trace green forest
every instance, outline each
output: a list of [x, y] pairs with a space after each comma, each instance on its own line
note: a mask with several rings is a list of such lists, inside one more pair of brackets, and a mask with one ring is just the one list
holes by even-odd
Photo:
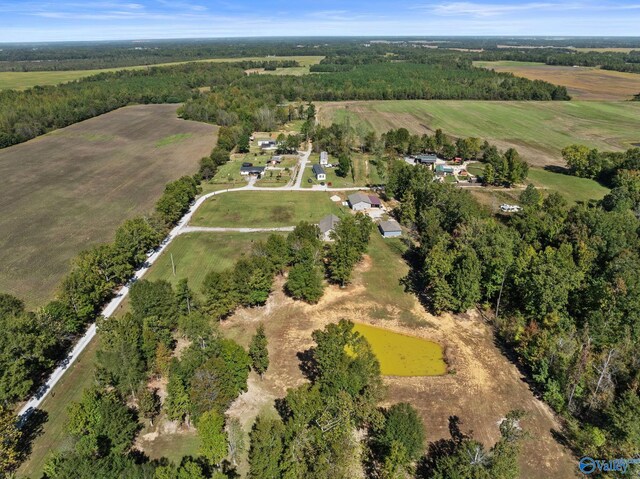
[[494, 217], [485, 212], [467, 192], [445, 184], [433, 182], [429, 170], [397, 161], [391, 166], [386, 193], [399, 201], [398, 218], [414, 232], [416, 242], [412, 272], [406, 279], [408, 285], [435, 314], [445, 311], [463, 312], [479, 304], [492, 319], [498, 338], [518, 360], [541, 395], [564, 419], [564, 436], [579, 455], [634, 457], [640, 450], [640, 400], [638, 394], [637, 346], [640, 332], [640, 285], [637, 271], [640, 264], [639, 219], [629, 203], [620, 203], [611, 209], [609, 199], [570, 207], [560, 194], [554, 193], [547, 195], [530, 185], [519, 195], [522, 211], [513, 215]]
[[5, 147], [133, 103], [186, 103], [182, 113], [184, 118], [232, 126], [241, 123], [249, 128], [262, 129], [257, 111], [266, 107], [275, 116], [283, 103], [301, 101], [387, 99], [472, 99], [495, 100], [569, 100], [566, 88], [539, 81], [533, 81], [474, 67], [468, 62], [458, 62], [446, 56], [429, 63], [388, 62], [355, 65], [352, 70], [295, 77], [291, 76], [246, 75], [244, 70], [262, 67], [294, 67], [296, 62], [247, 62], [220, 64], [196, 63], [134, 71], [127, 70], [100, 74], [57, 86], [36, 87], [21, 92], [10, 90], [0, 92], [0, 147]]

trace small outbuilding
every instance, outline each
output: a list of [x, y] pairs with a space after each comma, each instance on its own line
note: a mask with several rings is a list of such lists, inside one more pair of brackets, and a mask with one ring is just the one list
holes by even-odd
[[319, 164], [324, 166], [328, 165], [328, 152], [324, 151], [323, 150], [320, 154], [320, 157]]
[[314, 164], [312, 168], [314, 174], [316, 178], [316, 180], [321, 181], [325, 181], [326, 179], [326, 173], [324, 169], [321, 165], [317, 164]]
[[331, 214], [326, 216], [319, 221], [318, 225], [320, 232], [320, 236], [323, 241], [331, 241], [330, 235], [340, 221], [340, 218], [333, 214]]
[[386, 238], [398, 237], [402, 235], [402, 230], [400, 225], [397, 221], [393, 220], [388, 220], [384, 221], [380, 221], [378, 225], [379, 230], [382, 236]]

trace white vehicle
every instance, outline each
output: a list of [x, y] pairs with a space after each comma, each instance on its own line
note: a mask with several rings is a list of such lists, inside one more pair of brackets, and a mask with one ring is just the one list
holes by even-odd
[[518, 212], [522, 209], [519, 205], [515, 205], [503, 204], [500, 206], [500, 210], [504, 212]]

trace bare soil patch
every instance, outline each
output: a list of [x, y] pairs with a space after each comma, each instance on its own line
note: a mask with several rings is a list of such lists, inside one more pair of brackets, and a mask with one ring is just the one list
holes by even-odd
[[[0, 290], [24, 298], [30, 307], [41, 305], [51, 298], [63, 275], [68, 271], [70, 261], [80, 251], [98, 243], [111, 240], [117, 226], [127, 218], [150, 212], [167, 182], [196, 170], [199, 159], [210, 153], [216, 141], [216, 127], [201, 123], [181, 120], [176, 117], [177, 105], [144, 105], [123, 108], [51, 133], [22, 144], [0, 150], [0, 176], [4, 181], [0, 192]], [[168, 141], [172, 138], [181, 138], [180, 142]]]

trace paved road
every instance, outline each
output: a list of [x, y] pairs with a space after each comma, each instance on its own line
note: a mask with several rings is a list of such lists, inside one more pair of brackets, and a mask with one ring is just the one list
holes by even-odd
[[[216, 195], [240, 191], [262, 190], [267, 191], [317, 191], [317, 189], [301, 187], [303, 174], [311, 152], [311, 146], [302, 156], [296, 181], [294, 186], [276, 187], [255, 187], [255, 177], [246, 186], [212, 192], [199, 197], [163, 241], [160, 247], [152, 254], [148, 256], [147, 260], [141, 268], [136, 271], [132, 280], [118, 290], [113, 299], [103, 308], [101, 315], [109, 319], [116, 311], [129, 293], [130, 285], [137, 280], [143, 277], [150, 268], [158, 259], [165, 250], [178, 235], [191, 231], [290, 231], [294, 227], [284, 227], [288, 229], [220, 228], [204, 228], [187, 226], [196, 210], [208, 199]], [[29, 399], [19, 412], [19, 416], [27, 416], [35, 409], [39, 407], [70, 366], [77, 360], [80, 355], [96, 335], [96, 327], [94, 322], [78, 341], [68, 356], [54, 371], [33, 397]], [[351, 191], [367, 189], [363, 187], [343, 188], [333, 188], [323, 187], [322, 191]]]
[[177, 234], [182, 234], [196, 232], [238, 232], [243, 233], [266, 232], [290, 232], [294, 230], [295, 226], [265, 228], [244, 228], [222, 227], [213, 227], [191, 226], [184, 226]]

